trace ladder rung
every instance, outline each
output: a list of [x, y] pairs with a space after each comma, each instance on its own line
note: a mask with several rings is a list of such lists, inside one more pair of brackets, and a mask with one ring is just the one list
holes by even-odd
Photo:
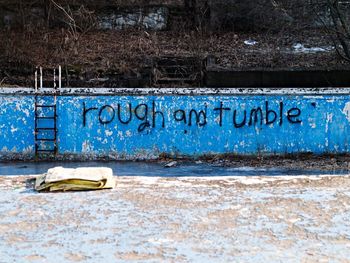
[[41, 131], [39, 130], [46, 131], [56, 131], [57, 129], [53, 127], [41, 127], [43, 128], [38, 127], [34, 129], [36, 130], [34, 131]]
[[37, 119], [54, 119], [57, 117], [55, 116], [36, 116]]
[[42, 152], [49, 151], [56, 151], [57, 149], [57, 145], [53, 145], [52, 148], [41, 148], [40, 150], [40, 145], [36, 143], [36, 150], [39, 151], [44, 151]]
[[53, 153], [57, 150], [55, 149], [51, 150], [37, 149], [37, 152], [46, 152]]
[[46, 108], [53, 108], [57, 106], [55, 105], [36, 105], [38, 104], [34, 105], [37, 107]]
[[[36, 155], [40, 156], [54, 156], [57, 152], [57, 132], [56, 123], [58, 115], [56, 113], [57, 108], [56, 101], [56, 96], [54, 101], [47, 102], [39, 100], [38, 96], [36, 94], [35, 101], [35, 149]], [[41, 120], [46, 120], [51, 120], [46, 126], [55, 126], [53, 127], [38, 127]], [[49, 135], [44, 135], [44, 131], [49, 131], [54, 133]], [[39, 110], [39, 108], [46, 108], [46, 111], [51, 111], [46, 113], [46, 115], [50, 115], [45, 117], [45, 109]], [[51, 142], [45, 144], [43, 142]]]

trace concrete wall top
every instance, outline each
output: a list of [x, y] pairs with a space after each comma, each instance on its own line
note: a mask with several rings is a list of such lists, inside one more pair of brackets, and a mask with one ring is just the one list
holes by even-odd
[[[204, 95], [231, 95], [236, 96], [259, 95], [350, 95], [350, 87], [338, 88], [331, 88], [327, 87], [323, 88], [201, 88], [192, 87], [194, 88], [97, 88], [85, 88], [61, 88], [60, 90], [56, 90], [56, 95], [87, 95], [91, 96], [98, 95], [128, 96], [126, 95], [135, 96], [151, 96], [155, 95], [159, 96], [176, 95], [193, 95], [197, 96]], [[36, 95], [34, 88], [24, 87], [0, 87], [0, 94], [5, 95]], [[41, 95], [54, 95], [54, 88], [42, 88], [37, 93]]]

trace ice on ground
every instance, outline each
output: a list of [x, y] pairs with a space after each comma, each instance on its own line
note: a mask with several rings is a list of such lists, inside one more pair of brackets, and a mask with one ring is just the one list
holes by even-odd
[[32, 190], [27, 177], [22, 176], [0, 177], [0, 261], [9, 262], [95, 262], [99, 261], [110, 262], [252, 262], [347, 262], [350, 257], [350, 226], [349, 222], [350, 210], [350, 176], [329, 176], [269, 177], [187, 177], [175, 178], [117, 176], [117, 187], [112, 190], [93, 192], [80, 192], [39, 194]]

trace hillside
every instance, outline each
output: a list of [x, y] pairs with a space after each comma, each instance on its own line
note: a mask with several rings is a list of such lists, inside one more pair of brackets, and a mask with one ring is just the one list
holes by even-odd
[[[219, 70], [272, 70], [276, 69], [301, 70], [340, 70], [349, 69], [349, 63], [339, 57], [334, 47], [334, 41], [324, 28], [304, 18], [308, 12], [292, 16], [297, 12], [288, 4], [284, 10], [293, 19], [287, 23], [284, 16], [277, 17], [270, 13], [270, 18], [263, 23], [252, 10], [250, 21], [231, 16], [240, 13], [236, 9], [235, 13], [220, 13], [219, 5], [209, 1], [207, 7], [209, 11], [203, 12], [201, 21], [198, 20], [202, 5], [188, 4], [192, 1], [139, 1], [129, 2], [126, 6], [125, 1], [83, 1], [55, 1], [43, 5], [40, 0], [21, 6], [15, 1], [1, 1], [0, 6], [0, 36], [2, 40], [0, 46], [0, 85], [5, 86], [12, 85], [25, 86], [32, 85], [32, 75], [37, 65], [49, 69], [62, 65], [67, 86], [156, 86], [161, 84], [196, 86], [201, 85], [200, 76], [204, 74], [208, 66], [206, 63], [210, 57], [210, 67]], [[158, 82], [157, 79], [168, 79], [159, 63], [170, 58], [175, 60], [188, 59], [192, 62], [184, 62], [172, 74], [179, 76], [186, 76], [186, 81], [168, 82]], [[273, 10], [281, 15], [281, 7]], [[246, 21], [249, 26], [241, 28]]]

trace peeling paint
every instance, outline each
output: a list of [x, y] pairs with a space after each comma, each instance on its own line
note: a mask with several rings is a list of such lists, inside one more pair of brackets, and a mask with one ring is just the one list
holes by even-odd
[[125, 133], [126, 138], [127, 137], [131, 137], [132, 136], [132, 132], [129, 130], [128, 129]]
[[[61, 106], [74, 114], [82, 114], [81, 104], [85, 101], [87, 109], [96, 108], [86, 114], [86, 128], [79, 126], [79, 133], [72, 135], [77, 143], [84, 141], [87, 135], [95, 150], [91, 153], [106, 155], [121, 156], [125, 158], [148, 158], [156, 155], [154, 151], [177, 155], [198, 155], [212, 153], [231, 153], [249, 155], [264, 153], [269, 154], [275, 154], [313, 152], [318, 154], [328, 152], [348, 152], [347, 133], [348, 125], [341, 127], [337, 124], [343, 117], [336, 112], [343, 108], [347, 96], [341, 95], [311, 95], [304, 96], [299, 94], [286, 96], [282, 95], [220, 95], [215, 96], [200, 94], [196, 96], [177, 96], [173, 95], [153, 96], [76, 96], [71, 104], [71, 96], [62, 96], [60, 100]], [[242, 121], [244, 110], [247, 116], [244, 125], [235, 127], [233, 120], [233, 114], [236, 109], [238, 113], [238, 120]], [[71, 153], [74, 147], [69, 143], [60, 146], [60, 150], [64, 153]], [[197, 115], [206, 105], [206, 116], [204, 121], [203, 116], [199, 116], [197, 122], [192, 112]], [[63, 125], [58, 128], [64, 133], [70, 133], [69, 126]], [[262, 113], [257, 113], [256, 118], [252, 111], [261, 108]], [[329, 136], [334, 139], [329, 141], [326, 147], [325, 142]], [[97, 136], [99, 129], [104, 136]], [[220, 116], [220, 104], [222, 104], [222, 116]], [[99, 111], [103, 114], [99, 122]], [[129, 102], [132, 108], [129, 113]], [[117, 112], [119, 104], [121, 112]], [[98, 144], [96, 137], [101, 139]], [[174, 118], [176, 110], [178, 114]]]
[[19, 128], [15, 128], [12, 124], [11, 126], [11, 133], [13, 133], [17, 131], [18, 129]]
[[113, 135], [113, 131], [106, 130], [105, 133], [106, 136], [108, 137]]
[[350, 123], [350, 102], [348, 102], [345, 104], [345, 108], [344, 106], [342, 113], [343, 111], [343, 113], [346, 117], [346, 118]]
[[[312, 91], [300, 88], [300, 93], [278, 94], [284, 89], [263, 95], [263, 90], [250, 94], [234, 91], [230, 94], [226, 94], [226, 89], [219, 90], [222, 94], [211, 95], [212, 90], [194, 95], [166, 94], [174, 90], [168, 89], [161, 95], [112, 95], [108, 92], [104, 95], [79, 95], [75, 93], [57, 96], [58, 112], [58, 153], [62, 156], [77, 156], [83, 158], [149, 159], [158, 157], [161, 152], [176, 156], [183, 155], [191, 156], [228, 153], [246, 155], [312, 152], [317, 154], [328, 153], [350, 153], [350, 95], [338, 93], [319, 95], [317, 90], [315, 94], [303, 94]], [[34, 95], [0, 94], [0, 127], [2, 136], [0, 142], [0, 157], [4, 159], [11, 154], [18, 156], [25, 154], [34, 158]], [[43, 96], [43, 101], [53, 99], [48, 96]]]
[[[342, 95], [346, 96], [350, 94], [350, 87], [338, 88], [261, 88], [257, 87], [251, 88], [205, 88], [201, 87], [179, 88], [105, 88], [101, 87], [93, 88], [87, 88], [81, 87], [79, 88], [62, 88], [58, 91], [58, 95], [64, 95], [68, 96], [83, 95], [87, 96], [108, 95], [122, 96], [124, 99], [128, 96], [148, 96], [149, 94], [156, 95], [192, 95], [196, 96], [211, 95], [231, 95], [239, 96], [262, 95], [282, 95], [303, 96], [308, 95], [322, 100], [322, 95], [327, 95], [324, 99], [332, 101], [339, 98], [338, 96]], [[30, 87], [0, 87], [0, 94], [5, 95], [35, 95], [35, 90]], [[42, 88], [40, 91], [42, 95], [52, 95], [52, 88]], [[215, 97], [211, 97], [211, 101], [215, 101]]]

